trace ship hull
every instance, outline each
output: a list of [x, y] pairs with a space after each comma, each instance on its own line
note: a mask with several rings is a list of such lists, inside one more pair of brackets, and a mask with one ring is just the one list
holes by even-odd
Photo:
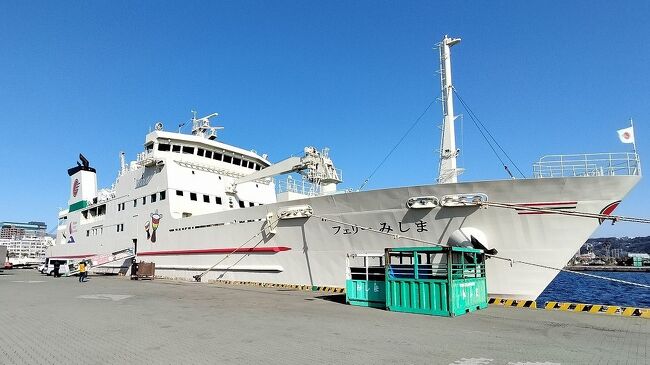
[[[156, 226], [156, 239], [152, 241], [150, 228], [144, 230], [145, 223], [151, 223], [152, 207], [142, 206], [132, 216], [128, 233], [105, 232], [102, 238], [80, 237], [75, 244], [55, 245], [48, 255], [52, 257], [81, 257], [112, 252], [131, 247], [137, 250], [138, 260], [155, 262], [157, 275], [187, 279], [217, 264], [202, 280], [207, 281], [216, 279], [302, 285], [344, 287], [346, 253], [382, 252], [387, 247], [424, 245], [409, 238], [446, 245], [452, 232], [469, 226], [482, 231], [492, 247], [498, 249], [498, 256], [516, 260], [512, 262], [493, 258], [487, 261], [488, 292], [493, 296], [534, 300], [557, 275], [557, 271], [517, 262], [521, 261], [557, 268], [562, 268], [600, 224], [599, 220], [555, 214], [533, 214], [520, 210], [492, 207], [439, 207], [431, 209], [408, 209], [405, 204], [410, 197], [481, 193], [486, 194], [490, 201], [515, 204], [532, 204], [556, 206], [570, 202], [573, 211], [600, 213], [607, 206], [622, 199], [639, 181], [639, 176], [604, 176], [493, 181], [418, 186], [339, 194], [284, 202], [175, 219], [162, 205], [155, 210], [161, 217]], [[267, 216], [283, 208], [308, 204], [313, 210], [313, 217], [279, 220], [274, 234], [269, 232]], [[113, 272], [124, 269], [129, 265], [125, 262], [96, 268], [97, 271]], [[389, 234], [382, 234], [331, 221], [329, 219], [375, 229]]]

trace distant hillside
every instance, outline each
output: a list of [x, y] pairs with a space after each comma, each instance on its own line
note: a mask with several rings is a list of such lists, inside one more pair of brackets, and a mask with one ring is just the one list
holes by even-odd
[[646, 253], [650, 254], [650, 236], [638, 237], [633, 238], [625, 237], [608, 237], [588, 239], [586, 243], [582, 247], [580, 251], [584, 253], [587, 252], [587, 246], [592, 245], [594, 253], [597, 255], [605, 255], [607, 246], [608, 243], [611, 249], [621, 249], [624, 255], [628, 253]]

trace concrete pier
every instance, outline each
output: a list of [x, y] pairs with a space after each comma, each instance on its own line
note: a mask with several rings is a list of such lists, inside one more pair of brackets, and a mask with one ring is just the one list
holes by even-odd
[[535, 364], [643, 364], [650, 358], [650, 319], [578, 313], [495, 307], [455, 318], [431, 317], [349, 306], [341, 303], [341, 295], [280, 289], [158, 280], [148, 281], [131, 281], [122, 277], [91, 276], [89, 282], [79, 283], [76, 277], [58, 278], [43, 276], [34, 270], [10, 270], [0, 274], [0, 364], [51, 363], [80, 364], [106, 363], [209, 364]]

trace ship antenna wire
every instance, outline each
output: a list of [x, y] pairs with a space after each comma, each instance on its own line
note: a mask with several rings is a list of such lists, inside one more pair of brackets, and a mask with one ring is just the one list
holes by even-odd
[[501, 158], [496, 151], [484, 133], [482, 129], [486, 130], [485, 131], [496, 145], [510, 162], [522, 176], [524, 179], [525, 176], [518, 167], [490, 132], [462, 98], [457, 91], [455, 87], [452, 87], [454, 93], [463, 106], [467, 111], [470, 117], [476, 126], [479, 131], [486, 141], [501, 163], [508, 174], [513, 178], [514, 178], [508, 167]]
[[412, 124], [409, 128], [402, 136], [385, 157], [365, 180], [357, 190], [357, 191], [361, 191], [375, 174], [387, 160], [398, 147], [410, 133], [422, 118], [428, 111], [433, 104], [437, 99], [434, 99], [429, 103], [425, 109], [421, 114]]

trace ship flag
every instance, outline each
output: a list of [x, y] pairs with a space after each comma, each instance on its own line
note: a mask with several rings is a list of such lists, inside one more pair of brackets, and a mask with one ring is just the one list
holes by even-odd
[[633, 128], [632, 126], [627, 128], [621, 129], [617, 131], [619, 136], [620, 141], [623, 143], [635, 143], [634, 136]]

